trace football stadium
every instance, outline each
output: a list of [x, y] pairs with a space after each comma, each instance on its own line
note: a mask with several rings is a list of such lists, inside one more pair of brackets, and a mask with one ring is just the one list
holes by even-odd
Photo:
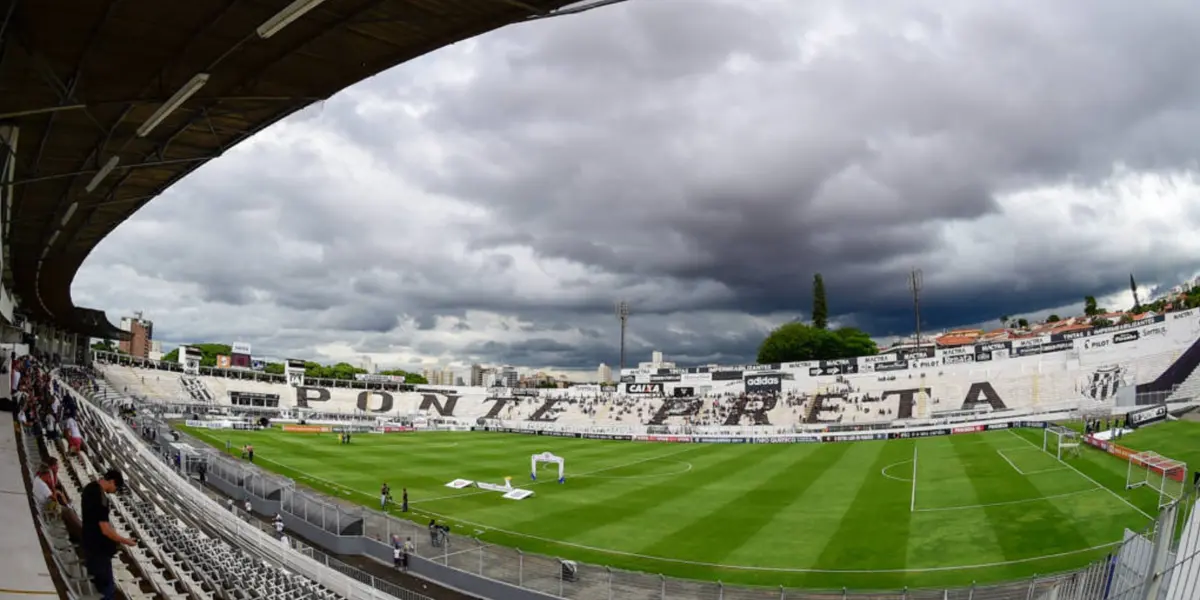
[[[510, 26], [606, 9], [625, 0], [267, 0], [174, 4], [137, 0], [88, 4], [10, 0], [0, 6], [0, 208], [4, 271], [0, 294], [0, 333], [5, 351], [0, 438], [0, 514], [8, 526], [1, 540], [0, 597], [139, 600], [428, 599], [1197, 600], [1200, 592], [1200, 334], [1199, 279], [1146, 306], [1132, 280], [1133, 309], [1109, 313], [1089, 305], [1087, 314], [1005, 326], [956, 343], [922, 337], [919, 306], [914, 340], [859, 355], [799, 361], [676, 365], [661, 358], [625, 366], [625, 305], [621, 304], [620, 368], [606, 380], [527, 386], [513, 372], [473, 381], [432, 383], [363, 369], [335, 378], [302, 355], [267, 360], [242, 341], [216, 357], [197, 340], [151, 359], [149, 321], [115, 326], [102, 310], [76, 306], [72, 286], [86, 258], [113, 230], [178, 181], [260, 131], [365, 79], [443, 47]], [[913, 271], [913, 304], [921, 287]]]

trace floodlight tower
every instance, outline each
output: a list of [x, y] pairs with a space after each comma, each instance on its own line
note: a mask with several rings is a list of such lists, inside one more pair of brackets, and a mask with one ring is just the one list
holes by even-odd
[[917, 349], [919, 350], [921, 346], [921, 328], [920, 305], [920, 293], [923, 287], [923, 272], [919, 269], [914, 269], [910, 272], [908, 286], [913, 296], [916, 340]]
[[616, 315], [620, 323], [620, 347], [619, 368], [623, 371], [625, 367], [625, 341], [627, 324], [630, 311], [628, 302], [624, 300], [617, 302], [615, 309]]

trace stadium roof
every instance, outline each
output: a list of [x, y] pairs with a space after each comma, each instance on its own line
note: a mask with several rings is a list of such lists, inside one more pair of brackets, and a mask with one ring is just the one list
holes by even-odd
[[439, 48], [512, 23], [579, 12], [625, 0], [277, 0], [131, 0], [96, 2], [69, 0], [5, 0], [0, 3], [0, 125], [18, 126], [13, 202], [5, 217], [8, 252], [4, 274], [28, 318], [99, 337], [115, 337], [115, 328], [97, 312], [75, 308], [69, 288], [82, 262], [106, 235], [171, 184], [270, 124], [374, 74]]

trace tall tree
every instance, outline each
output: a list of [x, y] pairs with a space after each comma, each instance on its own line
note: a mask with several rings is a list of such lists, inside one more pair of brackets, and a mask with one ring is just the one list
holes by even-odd
[[826, 293], [822, 275], [818, 273], [814, 275], [813, 284], [812, 311], [812, 322], [814, 327], [823, 330], [828, 328], [828, 311]]
[[1088, 296], [1084, 297], [1085, 307], [1084, 311], [1085, 315], [1090, 317], [1097, 315], [1099, 311], [1097, 306], [1097, 302], [1094, 296]]
[[760, 346], [757, 359], [760, 364], [778, 363], [800, 361], [836, 359], [878, 354], [878, 348], [870, 336], [858, 329], [844, 327], [833, 331], [818, 328], [799, 322], [790, 322], [779, 327], [770, 333]]
[[1130, 286], [1133, 297], [1134, 302], [1133, 313], [1141, 313], [1141, 308], [1140, 301], [1135, 280], [1133, 275], [1131, 272], [1130, 277]]

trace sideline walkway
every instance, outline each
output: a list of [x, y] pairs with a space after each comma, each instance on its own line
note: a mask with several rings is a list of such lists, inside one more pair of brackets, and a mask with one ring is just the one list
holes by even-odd
[[4, 523], [4, 533], [0, 538], [0, 599], [16, 598], [58, 597], [58, 593], [49, 571], [38, 537], [30, 510], [18, 452], [12, 413], [7, 411], [0, 413], [0, 523]]

